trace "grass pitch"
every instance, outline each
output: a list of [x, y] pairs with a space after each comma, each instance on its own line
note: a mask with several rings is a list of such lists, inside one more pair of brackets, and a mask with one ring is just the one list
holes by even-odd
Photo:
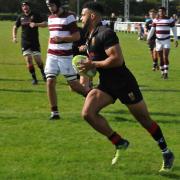
[[[49, 107], [45, 85], [36, 66], [36, 70], [40, 84], [36, 86], [31, 86], [31, 78], [26, 68], [25, 63], [21, 54], [20, 43], [14, 45], [11, 41], [11, 30], [14, 22], [0, 22], [1, 29], [0, 42], [0, 180], [9, 179], [56, 180], [120, 180], [153, 180], [180, 179], [180, 146], [179, 142], [180, 130], [180, 54], [179, 46], [176, 50], [172, 44], [170, 56], [170, 71], [168, 80], [162, 80], [160, 77], [160, 72], [152, 72], [151, 69], [152, 64], [146, 42], [137, 40], [137, 34], [132, 34], [118, 33], [126, 61], [127, 66], [130, 68], [136, 77], [142, 90], [143, 95], [153, 119], [159, 123], [167, 140], [169, 146], [173, 151], [176, 157], [173, 171], [166, 175], [161, 175], [157, 172], [161, 166], [162, 160], [161, 153], [156, 144], [149, 135], [134, 119], [129, 113], [125, 106], [118, 102], [104, 109], [102, 113], [108, 120], [112, 127], [130, 141], [130, 146], [128, 150], [122, 153], [122, 157], [117, 165], [112, 167], [111, 162], [114, 152], [114, 148], [106, 138], [96, 132], [85, 122], [81, 119], [80, 114], [84, 99], [80, 96], [70, 91], [66, 83], [62, 77], [58, 78], [57, 90], [58, 94], [58, 103], [61, 113], [62, 119], [54, 122], [48, 120], [49, 114]], [[40, 29], [40, 35], [42, 50], [42, 57], [45, 62], [48, 37], [48, 33], [47, 29]], [[95, 78], [95, 83], [97, 82], [97, 78]]]

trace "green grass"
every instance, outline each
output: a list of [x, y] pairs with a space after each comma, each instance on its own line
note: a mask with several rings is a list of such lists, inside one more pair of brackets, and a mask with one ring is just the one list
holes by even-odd
[[[62, 77], [58, 77], [57, 91], [62, 120], [54, 122], [48, 121], [49, 113], [49, 106], [46, 94], [45, 82], [41, 81], [38, 86], [32, 86], [30, 77], [25, 65], [20, 49], [20, 43], [16, 45], [11, 42], [11, 29], [14, 22], [0, 22], [1, 31], [0, 40], [0, 179], [5, 180], [3, 179], [52, 180], [92, 180], [155, 180], [180, 179], [180, 155], [179, 151], [180, 147], [179, 141], [180, 131], [180, 58], [180, 51], [172, 46], [170, 57], [170, 71], [168, 80], [161, 80], [159, 72], [151, 72], [151, 60], [147, 46], [144, 41], [137, 41], [137, 34], [131, 34], [119, 33], [120, 41], [128, 67], [132, 70], [138, 81], [152, 117], [159, 123], [164, 133], [170, 148], [174, 151], [176, 158], [173, 172], [166, 175], [160, 175], [158, 171], [161, 165], [162, 160], [161, 153], [156, 144], [149, 135], [134, 119], [129, 113], [125, 106], [118, 102], [104, 109], [102, 113], [108, 120], [112, 127], [119, 132], [131, 142], [129, 149], [123, 153], [120, 161], [116, 166], [110, 167], [111, 159], [114, 153], [114, 147], [108, 142], [106, 138], [94, 131], [80, 116], [81, 109], [83, 104], [84, 98], [70, 91], [66, 83]], [[48, 33], [47, 29], [41, 29], [40, 34], [42, 49], [42, 57], [45, 62], [48, 37]], [[42, 79], [37, 68], [38, 79]]]

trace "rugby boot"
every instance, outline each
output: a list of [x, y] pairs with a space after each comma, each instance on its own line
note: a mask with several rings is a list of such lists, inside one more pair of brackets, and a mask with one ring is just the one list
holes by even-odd
[[112, 160], [112, 165], [116, 164], [120, 156], [120, 151], [122, 150], [126, 150], [127, 149], [129, 145], [129, 141], [128, 141], [124, 139], [123, 139], [122, 143], [118, 145], [114, 146], [116, 147], [116, 151], [114, 156]]
[[160, 168], [159, 172], [168, 172], [172, 170], [174, 159], [175, 158], [173, 153], [170, 151], [167, 153], [163, 153], [163, 163], [161, 169]]

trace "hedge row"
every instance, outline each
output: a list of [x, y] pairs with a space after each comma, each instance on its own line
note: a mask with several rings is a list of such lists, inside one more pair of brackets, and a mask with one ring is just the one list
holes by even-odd
[[3, 20], [12, 20], [13, 21], [17, 19], [18, 15], [16, 14], [0, 14], [0, 18], [1, 22]]

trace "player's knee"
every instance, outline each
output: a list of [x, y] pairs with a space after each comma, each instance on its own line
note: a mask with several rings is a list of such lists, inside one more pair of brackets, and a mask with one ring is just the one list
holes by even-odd
[[27, 55], [29, 56], [25, 56], [25, 61], [26, 59], [27, 64], [32, 64], [33, 60], [31, 55]]
[[91, 112], [87, 110], [82, 110], [81, 115], [82, 116], [84, 120], [89, 121], [91, 121], [93, 118], [93, 113], [89, 113]]
[[83, 109], [81, 113], [81, 116], [84, 117], [82, 118], [86, 120], [88, 117], [88, 112]]
[[47, 78], [47, 86], [50, 87], [54, 87], [56, 83], [55, 80], [55, 78]]

